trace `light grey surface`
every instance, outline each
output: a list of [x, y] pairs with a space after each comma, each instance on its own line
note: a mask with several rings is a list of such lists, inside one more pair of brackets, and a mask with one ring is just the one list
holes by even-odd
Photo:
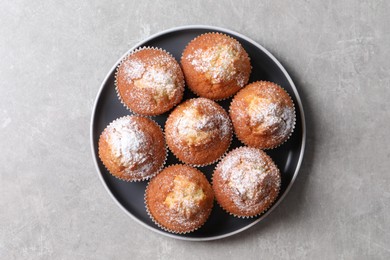
[[[389, 55], [390, 37], [390, 5], [388, 1], [249, 1], [193, 1], [185, 5], [180, 1], [100, 1], [33, 1], [22, 0], [0, 2], [0, 255], [0, 259], [203, 259], [209, 258], [272, 259], [390, 259], [390, 140], [389, 136], [390, 120], [390, 59]], [[305, 107], [308, 126], [308, 140], [305, 160], [297, 181], [282, 204], [262, 222], [240, 235], [214, 242], [196, 243], [173, 240], [154, 233], [137, 224], [120, 210], [106, 193], [95, 171], [89, 146], [89, 126], [92, 106], [101, 82], [115, 61], [134, 44], [152, 34], [168, 28], [190, 24], [208, 24], [235, 30], [256, 40], [274, 54], [288, 70], [300, 91]]]

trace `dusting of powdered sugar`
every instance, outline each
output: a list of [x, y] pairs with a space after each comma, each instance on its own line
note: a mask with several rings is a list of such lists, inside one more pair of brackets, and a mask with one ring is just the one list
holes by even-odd
[[228, 81], [235, 79], [238, 86], [243, 87], [247, 80], [244, 73], [235, 65], [240, 63], [238, 61], [243, 54], [243, 50], [239, 43], [223, 41], [222, 43], [215, 46], [210, 47], [206, 49], [197, 49], [191, 54], [187, 55], [186, 59], [190, 62], [196, 71], [209, 75], [212, 84], [216, 84]]
[[280, 178], [277, 171], [266, 161], [260, 151], [254, 148], [243, 147], [232, 151], [221, 162], [218, 166], [222, 179], [227, 185], [229, 190], [233, 192], [234, 196], [231, 197], [237, 207], [244, 210], [248, 210], [252, 207], [256, 207], [262, 200], [267, 200], [268, 198], [269, 187], [273, 187], [278, 188], [280, 184]]
[[124, 67], [124, 71], [126, 80], [130, 83], [134, 82], [133, 81], [133, 80], [140, 79], [145, 71], [145, 64], [141, 61], [138, 59], [134, 58], [130, 58], [126, 60], [125, 60], [123, 65]]
[[[208, 196], [211, 196], [211, 187], [204, 186], [202, 182], [196, 181], [196, 175], [193, 170], [183, 168], [189, 166], [179, 166], [181, 167], [180, 171], [185, 171], [187, 172], [180, 173], [176, 172], [173, 178], [168, 177], [162, 173], [156, 177], [156, 181], [151, 180], [149, 187], [154, 186], [153, 190], [159, 186], [158, 190], [161, 194], [152, 193], [148, 196], [148, 190], [146, 194], [151, 200], [150, 202], [154, 204], [154, 208], [149, 208], [148, 211], [152, 213], [151, 215], [161, 216], [162, 223], [170, 223], [168, 224], [184, 230], [178, 233], [188, 232], [199, 227], [204, 221], [210, 213], [212, 202]], [[158, 197], [157, 201], [153, 197]], [[176, 233], [178, 231], [170, 231]]]
[[[210, 100], [201, 98], [191, 100], [187, 107], [184, 108], [182, 116], [178, 117], [176, 122], [174, 124], [179, 136], [191, 145], [201, 145], [207, 143], [215, 138], [222, 140], [225, 138], [229, 138], [231, 129], [229, 117], [218, 109], [217, 104]], [[180, 145], [180, 138], [175, 138], [176, 145]]]
[[177, 76], [172, 70], [159, 67], [155, 66], [151, 66], [146, 69], [141, 79], [135, 81], [135, 85], [140, 88], [146, 88], [152, 90], [154, 90], [156, 94], [156, 98], [160, 98], [166, 95], [170, 100], [175, 94], [178, 89], [178, 85], [176, 84], [177, 80]]
[[124, 117], [119, 119], [118, 119], [109, 125], [107, 129], [108, 142], [110, 146], [113, 156], [119, 160], [122, 166], [124, 166], [126, 174], [132, 174], [136, 173], [142, 176], [150, 174], [153, 165], [151, 160], [152, 156], [146, 148], [149, 141], [146, 135], [139, 127], [136, 121], [132, 120], [131, 117]]
[[[142, 59], [136, 56], [143, 51], [153, 51], [149, 49], [141, 50], [131, 55], [123, 62], [124, 74], [126, 80], [129, 84], [133, 84], [134, 87], [127, 95], [137, 100], [139, 107], [146, 111], [149, 106], [157, 106], [161, 100], [174, 100], [178, 98], [184, 87], [183, 80], [179, 78], [181, 70], [177, 62], [167, 53], [161, 51], [156, 53], [154, 56]], [[155, 101], [155, 105], [150, 103], [151, 99]]]
[[273, 102], [267, 99], [261, 98], [255, 96], [250, 103], [248, 113], [250, 117], [250, 123], [255, 132], [262, 133], [265, 131], [269, 131], [277, 138], [282, 138], [286, 136], [293, 130], [294, 124], [294, 109], [279, 102]]
[[201, 187], [184, 176], [178, 175], [174, 179], [174, 185], [172, 190], [167, 196], [164, 202], [170, 209], [176, 211], [178, 215], [184, 218], [189, 219], [200, 211], [200, 202], [206, 197]]

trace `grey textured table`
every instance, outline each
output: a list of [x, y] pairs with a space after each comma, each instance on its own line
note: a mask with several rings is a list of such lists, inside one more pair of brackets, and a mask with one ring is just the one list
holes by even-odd
[[[1, 1], [0, 11], [0, 259], [196, 259], [221, 258], [260, 259], [390, 259], [390, 150], [389, 146], [390, 110], [390, 30], [389, 1], [382, 0], [360, 1], [243, 1], [194, 1], [186, 5], [179, 1], [57, 1], [19, 1]], [[111, 199], [100, 182], [92, 161], [89, 140], [89, 126], [92, 106], [100, 84], [115, 61], [134, 44], [152, 34], [172, 27], [189, 24], [203, 24], [219, 26], [237, 31], [259, 42], [276, 56], [290, 73], [302, 96], [308, 124], [308, 139], [305, 160], [296, 182], [285, 200], [266, 219], [247, 231], [224, 240], [197, 243], [180, 241], [164, 237], [142, 227], [122, 212]]]

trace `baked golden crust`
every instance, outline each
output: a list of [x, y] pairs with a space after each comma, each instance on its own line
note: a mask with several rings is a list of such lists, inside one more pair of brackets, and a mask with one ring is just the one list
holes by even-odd
[[294, 105], [290, 97], [285, 90], [275, 83], [264, 81], [259, 81], [250, 84], [236, 94], [231, 103], [229, 112], [237, 138], [245, 144], [249, 146], [264, 149], [270, 149], [276, 147], [286, 141], [290, 136], [293, 131], [295, 123], [295, 114]]
[[193, 165], [206, 165], [212, 163], [223, 155], [228, 148], [230, 144], [232, 136], [232, 129], [229, 117], [225, 110], [218, 104], [211, 100], [203, 98], [195, 98], [187, 101], [178, 106], [170, 115], [166, 121], [165, 130], [167, 145], [173, 153], [180, 161]]
[[195, 230], [205, 223], [211, 212], [213, 205], [214, 195], [211, 186], [205, 176], [198, 170], [186, 165], [174, 165], [166, 168], [151, 180], [145, 192], [145, 201], [147, 209], [150, 215], [155, 222], [167, 230], [174, 233], [187, 233]]
[[118, 95], [123, 103], [131, 110], [138, 114], [151, 116], [161, 114], [171, 109], [179, 103], [183, 97], [184, 87], [184, 77], [179, 64], [170, 54], [160, 49], [149, 48], [145, 48], [136, 51], [125, 58], [117, 68], [116, 81]]
[[217, 202], [224, 210], [238, 217], [252, 217], [262, 213], [270, 207], [277, 197], [279, 192], [281, 179], [279, 170], [270, 157], [264, 152], [256, 148], [240, 147], [228, 153], [229, 154], [220, 161], [213, 174], [213, 188]]
[[181, 63], [185, 77], [186, 82], [189, 88], [195, 93], [200, 96], [216, 100], [224, 99], [233, 95], [239, 90], [246, 85], [249, 79], [251, 68], [249, 56], [238, 41], [226, 35], [218, 33], [207, 33], [197, 37], [188, 44], [184, 51], [181, 59]]
[[164, 136], [160, 127], [153, 120], [140, 116], [126, 116], [116, 120], [106, 127], [100, 136], [99, 141], [99, 157], [107, 169], [113, 176], [126, 181], [136, 181], [148, 179], [158, 173], [164, 165], [166, 157], [166, 150]]

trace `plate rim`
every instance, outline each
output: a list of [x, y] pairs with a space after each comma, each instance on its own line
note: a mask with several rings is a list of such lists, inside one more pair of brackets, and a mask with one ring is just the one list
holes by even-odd
[[[289, 74], [279, 61], [266, 49], [261, 45], [247, 36], [229, 29], [208, 25], [186, 25], [170, 28], [156, 33], [137, 43], [127, 51], [117, 60], [100, 85], [99, 90], [95, 98], [92, 110], [90, 125], [90, 140], [91, 150], [95, 168], [105, 189], [114, 201], [127, 215], [140, 224], [148, 229], [165, 236], [181, 240], [192, 241], [205, 241], [216, 240], [232, 236], [242, 232], [257, 224], [271, 213], [283, 200], [290, 190], [296, 179], [302, 164], [305, 151], [306, 141], [306, 122], [301, 99], [297, 89]], [[299, 157], [296, 169], [290, 182], [282, 196], [279, 199], [267, 212], [253, 222], [237, 230], [222, 235], [207, 237], [196, 238], [192, 237], [185, 237], [165, 232], [154, 227], [149, 226], [126, 209], [117, 199], [113, 194], [104, 180], [102, 173], [99, 168], [97, 158], [95, 154], [95, 150], [93, 128], [98, 102], [99, 101], [104, 87], [119, 63], [128, 53], [149, 41], [166, 34], [178, 31], [192, 30], [197, 29], [215, 30], [237, 36], [247, 41], [255, 46], [265, 53], [281, 70], [286, 77], [291, 86], [296, 98], [301, 116], [302, 132], [302, 143]]]

